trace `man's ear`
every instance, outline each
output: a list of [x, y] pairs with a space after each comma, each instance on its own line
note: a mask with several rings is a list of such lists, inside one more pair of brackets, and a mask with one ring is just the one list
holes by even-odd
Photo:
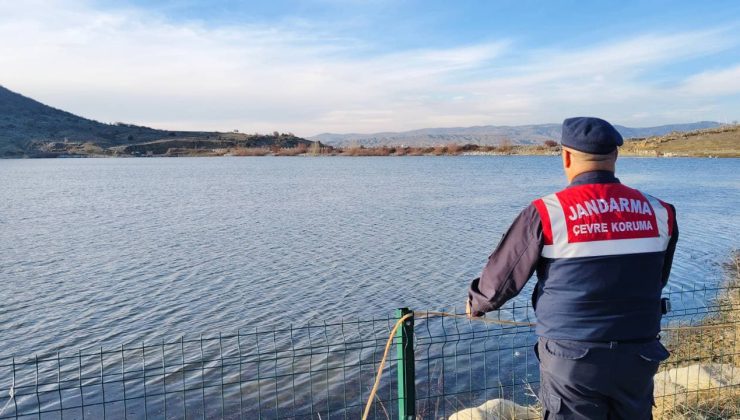
[[564, 164], [566, 168], [570, 168], [572, 163], [571, 162], [571, 153], [567, 150], [563, 150], [564, 156]]

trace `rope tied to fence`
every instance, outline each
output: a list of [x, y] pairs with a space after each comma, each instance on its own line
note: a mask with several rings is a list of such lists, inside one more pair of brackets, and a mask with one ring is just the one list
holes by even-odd
[[414, 315], [420, 318], [440, 317], [463, 318], [473, 321], [481, 322], [489, 324], [494, 324], [510, 326], [525, 327], [534, 327], [536, 324], [532, 322], [517, 321], [511, 320], [494, 319], [482, 317], [473, 317], [471, 318], [464, 314], [460, 314], [436, 311], [415, 311]]
[[[470, 321], [475, 321], [490, 324], [494, 324], [519, 327], [534, 327], [537, 323], [522, 321], [506, 320], [481, 317], [469, 317], [468, 315], [437, 311], [415, 311], [399, 318], [394, 325], [390, 332], [376, 375], [375, 381], [368, 398], [362, 418], [362, 420], [367, 420], [372, 404], [375, 398], [380, 383], [380, 379], [386, 362], [389, 350], [392, 344], [398, 329], [407, 319], [413, 316], [421, 318], [439, 317], [464, 318]], [[687, 326], [669, 327], [661, 328], [661, 331], [677, 331], [710, 328], [724, 328], [736, 325], [735, 323], [724, 323], [718, 324], [692, 326]]]
[[390, 332], [376, 375], [375, 381], [368, 398], [362, 418], [362, 420], [367, 420], [372, 404], [374, 400], [380, 383], [380, 379], [384, 368], [391, 345], [398, 329], [406, 320], [413, 316], [417, 316], [420, 318], [441, 317], [462, 318], [488, 323], [502, 325], [532, 327], [535, 323], [509, 320], [491, 319], [480, 317], [470, 318], [466, 315], [436, 311], [427, 311], [423, 312], [415, 311], [399, 318], [394, 325]]
[[396, 322], [391, 331], [385, 347], [383, 356], [382, 356], [373, 387], [371, 391], [361, 420], [366, 420], [369, 414], [371, 406], [377, 392], [380, 382], [380, 380], [385, 363], [396, 332], [403, 322], [413, 316], [413, 313], [409, 313], [399, 318]]

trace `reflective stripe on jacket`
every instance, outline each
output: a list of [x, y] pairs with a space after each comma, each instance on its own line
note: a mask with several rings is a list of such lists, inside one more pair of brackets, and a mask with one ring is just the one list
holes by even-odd
[[661, 313], [660, 302], [664, 261], [673, 231], [675, 215], [672, 206], [644, 193], [615, 182], [576, 185], [534, 201], [533, 204], [541, 218], [543, 242], [541, 257], [549, 261], [535, 292], [536, 314], [538, 319], [537, 334], [546, 338], [592, 341], [611, 341], [644, 339], [656, 336], [659, 332]]

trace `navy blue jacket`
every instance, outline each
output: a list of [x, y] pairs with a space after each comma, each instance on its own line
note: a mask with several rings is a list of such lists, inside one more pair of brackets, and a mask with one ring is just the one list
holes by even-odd
[[[469, 297], [473, 314], [477, 316], [497, 309], [520, 292], [533, 273], [537, 272], [538, 282], [532, 298], [538, 320], [537, 334], [546, 338], [588, 341], [622, 341], [652, 338], [658, 333], [660, 318], [660, 294], [668, 279], [679, 234], [673, 206], [661, 202], [672, 215], [672, 231], [665, 250], [657, 252], [610, 250], [611, 255], [562, 257], [557, 255], [549, 257], [552, 239], [549, 219], [543, 229], [542, 208], [538, 209], [535, 202], [523, 210], [514, 221], [491, 256], [480, 277], [470, 284]], [[577, 187], [601, 189], [615, 186], [594, 184], [620, 184], [612, 172], [594, 171], [578, 175], [564, 192]], [[571, 213], [564, 208], [562, 213], [575, 219], [579, 211], [587, 219], [586, 210], [574, 206]], [[630, 241], [617, 241], [612, 243], [622, 245]], [[608, 200], [601, 201], [608, 210]], [[611, 241], [601, 241], [604, 246]], [[628, 187], [616, 186], [629, 191]]]

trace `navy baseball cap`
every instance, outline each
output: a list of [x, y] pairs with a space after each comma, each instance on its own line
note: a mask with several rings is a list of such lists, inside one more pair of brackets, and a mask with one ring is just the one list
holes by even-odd
[[591, 117], [575, 117], [565, 119], [562, 125], [562, 133], [561, 142], [562, 146], [590, 154], [607, 154], [612, 152], [619, 146], [623, 145], [623, 139], [620, 133], [608, 122], [602, 119]]

